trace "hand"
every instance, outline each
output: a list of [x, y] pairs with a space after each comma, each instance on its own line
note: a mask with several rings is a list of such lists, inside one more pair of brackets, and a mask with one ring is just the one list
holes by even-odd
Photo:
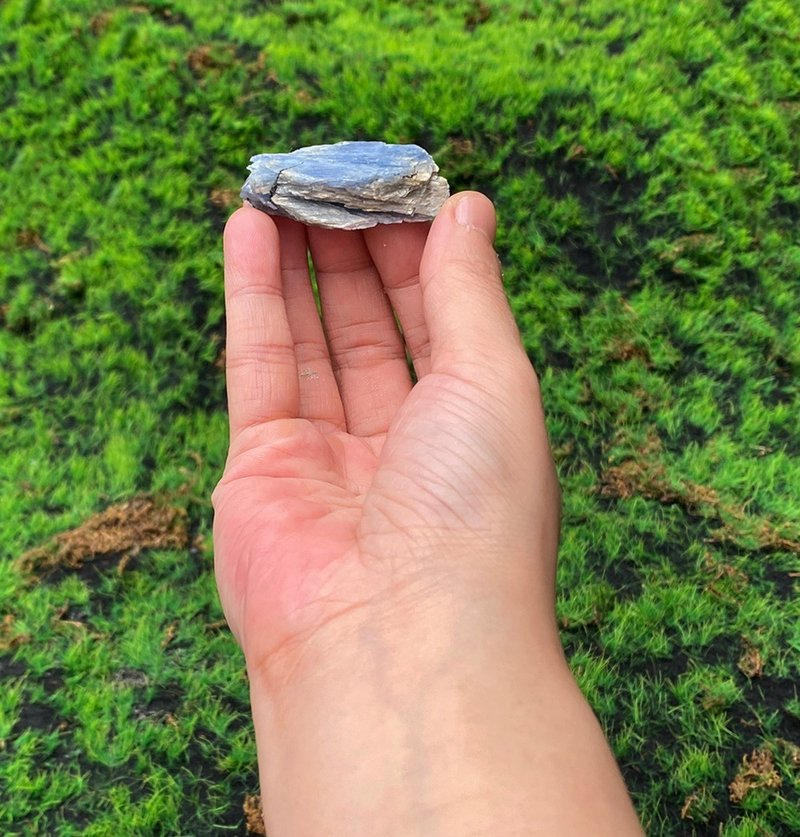
[[[494, 250], [494, 210], [487, 198], [468, 192], [450, 199], [432, 225], [412, 223], [351, 233], [310, 228], [245, 207], [232, 215], [225, 232], [228, 397], [232, 439], [224, 474], [214, 493], [216, 577], [226, 617], [246, 655], [266, 824], [270, 837], [430, 835], [640, 834], [619, 774], [596, 721], [568, 672], [554, 623], [554, 582], [559, 520], [559, 492], [544, 425], [538, 386], [507, 303]], [[309, 281], [307, 248], [312, 255], [322, 308], [320, 321]], [[407, 349], [418, 381], [412, 386]]]
[[[558, 488], [547, 443], [536, 377], [523, 349], [502, 288], [498, 261], [492, 248], [495, 215], [489, 200], [474, 194], [452, 198], [433, 225], [410, 223], [353, 232], [312, 229], [244, 207], [231, 218], [226, 230], [227, 363], [231, 442], [225, 473], [214, 495], [217, 574], [226, 615], [248, 658], [264, 668], [343, 614], [376, 606], [396, 611], [425, 609], [465, 584], [480, 586], [482, 580], [528, 592], [545, 619], [552, 619], [554, 569], [558, 527]], [[322, 305], [324, 330], [316, 311], [307, 265], [307, 244], [312, 252]], [[406, 358], [406, 344], [419, 382], [413, 386]], [[405, 342], [396, 325], [392, 305], [402, 325]]]

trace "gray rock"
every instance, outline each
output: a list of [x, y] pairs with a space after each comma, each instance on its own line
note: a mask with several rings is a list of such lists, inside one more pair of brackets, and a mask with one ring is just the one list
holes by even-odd
[[431, 156], [419, 146], [356, 141], [305, 147], [289, 153], [261, 154], [251, 157], [250, 174], [241, 191], [241, 198], [268, 214], [286, 216], [310, 225], [351, 230], [404, 221], [424, 221], [433, 219], [449, 195], [449, 187]]

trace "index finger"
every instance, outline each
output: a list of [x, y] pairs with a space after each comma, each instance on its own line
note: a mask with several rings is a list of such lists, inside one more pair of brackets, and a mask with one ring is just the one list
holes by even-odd
[[224, 234], [225, 291], [226, 307], [226, 370], [231, 440], [232, 444], [243, 432], [275, 419], [297, 417], [299, 413], [299, 390], [296, 357], [283, 296], [278, 231], [273, 221], [262, 212], [246, 206], [235, 212], [227, 222]]

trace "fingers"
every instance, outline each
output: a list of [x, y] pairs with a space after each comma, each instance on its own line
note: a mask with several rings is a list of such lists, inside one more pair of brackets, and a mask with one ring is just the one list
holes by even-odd
[[366, 234], [311, 228], [308, 234], [322, 300], [324, 331], [319, 321], [307, 271], [305, 231], [301, 225], [279, 218], [281, 247], [275, 222], [253, 208], [244, 207], [231, 217], [225, 231], [226, 304], [228, 320], [227, 362], [229, 406], [232, 438], [248, 427], [276, 418], [301, 416], [329, 422], [364, 437], [383, 435], [411, 388], [403, 339], [397, 330], [391, 305], [397, 311], [418, 377], [437, 370], [463, 373], [465, 369], [492, 368], [492, 362], [509, 358], [509, 347], [522, 352], [519, 334], [503, 290], [499, 266], [492, 244], [495, 224], [493, 205], [479, 193], [464, 193], [449, 199], [432, 226], [417, 224], [376, 228]]
[[393, 308], [401, 324], [404, 339], [413, 363], [417, 379], [421, 378], [430, 371], [430, 343], [423, 305], [419, 276], [420, 260], [430, 228], [429, 223], [405, 223], [396, 225], [380, 225], [364, 231], [364, 238], [373, 261], [380, 275]]
[[282, 293], [278, 233], [274, 223], [263, 213], [248, 206], [235, 211], [227, 223], [224, 235], [226, 321], [226, 366], [228, 404], [232, 443], [247, 429], [277, 418], [297, 417], [299, 408], [298, 374], [293, 341]]
[[424, 313], [430, 338], [432, 371], [462, 373], [468, 369], [491, 371], [495, 364], [508, 359], [511, 348], [515, 358], [522, 349], [519, 333], [502, 285], [499, 261], [494, 251], [495, 215], [492, 203], [480, 193], [466, 192], [454, 196], [447, 201], [432, 225], [420, 265], [420, 284], [422, 289]]
[[398, 331], [392, 310], [361, 233], [317, 228], [309, 228], [309, 239], [322, 305], [324, 327], [334, 371], [338, 380], [348, 432], [368, 438], [385, 434], [396, 412], [410, 391], [411, 385], [403, 341]]
[[280, 236], [282, 285], [288, 321], [294, 343], [299, 379], [299, 416], [310, 420], [326, 422], [341, 430], [345, 430], [345, 415], [311, 285], [308, 266], [306, 228], [300, 223], [284, 218], [274, 218]]

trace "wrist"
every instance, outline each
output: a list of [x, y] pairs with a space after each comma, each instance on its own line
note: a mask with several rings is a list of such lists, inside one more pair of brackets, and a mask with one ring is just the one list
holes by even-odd
[[565, 662], [554, 625], [549, 631], [534, 631], [528, 608], [491, 609], [481, 602], [424, 610], [420, 613], [363, 614], [319, 632], [281, 661], [280, 688], [272, 671], [266, 679], [258, 670], [250, 676], [268, 834], [416, 835], [451, 834], [489, 833], [489, 827], [513, 835], [530, 813], [529, 786], [506, 782], [503, 776], [523, 776], [532, 760], [537, 720], [530, 707], [553, 699], [562, 703], [564, 694], [581, 701]]
[[[576, 686], [561, 650], [552, 611], [532, 605], [530, 593], [485, 587], [469, 596], [429, 597], [415, 608], [405, 603], [352, 610], [270, 661], [270, 668], [250, 665], [252, 709], [255, 722], [266, 827], [272, 837], [318, 835], [357, 837], [504, 833], [513, 837], [537, 834], [641, 834], [627, 794], [597, 721]], [[580, 791], [582, 804], [576, 809], [573, 796]]]
[[[244, 647], [250, 680], [276, 705], [286, 701], [298, 691], [317, 690], [343, 679], [351, 679], [354, 671], [361, 671], [379, 657], [387, 668], [385, 675], [388, 685], [397, 684], [406, 667], [418, 673], [424, 668], [439, 668], [467, 651], [472, 659], [484, 655], [491, 661], [501, 654], [524, 654], [525, 658], [543, 657], [566, 668], [555, 618], [554, 595], [529, 583], [522, 573], [469, 571], [437, 575], [431, 566], [420, 581], [409, 577], [384, 593], [363, 602], [339, 609], [334, 617], [303, 632], [294, 634], [265, 657], [250, 653], [246, 641]], [[265, 645], [254, 637], [256, 647]]]

